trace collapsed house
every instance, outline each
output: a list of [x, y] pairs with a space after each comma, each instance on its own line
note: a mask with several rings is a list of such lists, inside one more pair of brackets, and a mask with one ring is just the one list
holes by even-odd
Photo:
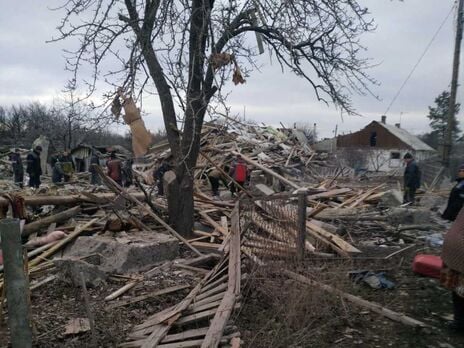
[[[401, 202], [383, 179], [361, 183], [334, 157], [313, 150], [301, 135], [290, 131], [235, 122], [230, 124], [205, 124], [202, 134], [200, 155], [195, 170], [195, 227], [190, 237], [179, 236], [166, 222], [167, 198], [158, 195], [149, 178], [160, 159], [170, 155], [166, 142], [154, 146], [133, 166], [140, 183], [139, 187], [122, 188], [99, 170], [99, 174], [106, 186], [93, 187], [82, 182], [53, 189], [45, 183], [40, 192], [11, 191], [0, 200], [5, 216], [19, 215], [25, 222], [22, 235], [28, 237], [28, 270], [31, 281], [32, 309], [35, 313], [44, 307], [44, 317], [38, 322], [39, 342], [46, 347], [65, 346], [72, 341], [84, 346], [93, 338], [97, 343], [93, 346], [148, 347], [240, 347], [249, 337], [239, 320], [241, 310], [248, 305], [245, 288], [254, 267], [268, 267], [272, 270], [269, 279], [283, 277], [292, 283], [293, 288], [309, 286], [342, 299], [343, 307], [345, 301], [373, 314], [373, 320], [385, 317], [408, 327], [424, 328], [428, 324], [403, 314], [403, 309], [388, 310], [379, 304], [348, 293], [356, 291], [348, 277], [343, 277], [344, 291], [340, 290], [340, 282], [329, 279], [327, 270], [345, 260], [348, 273], [354, 266], [369, 269], [373, 267], [370, 259], [363, 257], [365, 249], [375, 250], [382, 263], [399, 261], [405, 252], [420, 243], [417, 238], [420, 223], [431, 224], [430, 213], [424, 209], [400, 207]], [[228, 186], [220, 187], [220, 200], [212, 197], [208, 174], [212, 168], [225, 168], [240, 153], [251, 171], [250, 184], [245, 186], [239, 199], [231, 198]], [[67, 313], [66, 332], [55, 336], [46, 336], [61, 329], [59, 320], [51, 321], [47, 308], [55, 308], [62, 302], [75, 301], [75, 294], [85, 293], [87, 285], [92, 295], [85, 313]], [[68, 291], [64, 297], [49, 296], [58, 290]], [[118, 317], [128, 318], [124, 326], [116, 326]], [[42, 306], [42, 298], [54, 300], [53, 305]], [[439, 231], [439, 226], [427, 228], [427, 235]], [[1, 279], [0, 288], [9, 285]], [[323, 271], [313, 275], [319, 266]]]
[[314, 149], [336, 153], [344, 160], [346, 164], [353, 168], [364, 169], [371, 171], [391, 171], [402, 167], [402, 158], [406, 153], [410, 153], [419, 161], [423, 161], [436, 156], [436, 151], [417, 137], [400, 127], [400, 124], [391, 125], [386, 123], [386, 116], [382, 116], [381, 122], [373, 121], [361, 130], [353, 133], [338, 136], [332, 139], [327, 139], [315, 144]]

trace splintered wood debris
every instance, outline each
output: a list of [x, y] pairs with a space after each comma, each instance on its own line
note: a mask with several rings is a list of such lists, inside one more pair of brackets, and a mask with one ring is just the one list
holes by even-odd
[[[353, 171], [325, 153], [314, 152], [298, 131], [246, 124], [236, 121], [229, 123], [206, 123], [203, 132], [200, 155], [193, 174], [195, 181], [195, 227], [190, 238], [179, 235], [166, 221], [167, 202], [153, 187], [153, 170], [170, 154], [167, 144], [161, 143], [151, 147], [143, 158], [132, 166], [139, 183], [138, 187], [123, 188], [99, 170], [105, 186], [92, 187], [79, 176], [73, 183], [57, 188], [45, 178], [43, 187], [39, 191], [23, 190], [10, 190], [0, 198], [3, 217], [14, 216], [24, 220], [22, 235], [31, 242], [26, 244], [31, 291], [36, 292], [57, 280], [57, 270], [52, 260], [63, 256], [63, 251], [81, 236], [96, 238], [103, 235], [128, 246], [138, 239], [143, 243], [144, 233], [172, 235], [187, 252], [183, 252], [182, 259], [165, 261], [134, 274], [110, 274], [109, 278], [121, 284], [103, 294], [106, 311], [120, 310], [171, 294], [189, 292], [181, 301], [134, 323], [122, 347], [237, 347], [241, 345], [240, 332], [231, 319], [234, 310], [241, 306], [242, 271], [246, 268], [242, 258], [259, 265], [276, 260], [295, 260], [298, 235], [296, 197], [299, 192], [305, 192], [307, 208], [304, 251], [307, 256], [328, 260], [341, 258], [346, 260], [362, 255], [362, 240], [382, 232], [382, 244], [399, 248], [387, 253], [388, 260], [417, 244], [408, 234], [414, 224], [394, 226], [388, 223], [401, 203], [383, 206], [382, 199], [396, 184], [396, 178], [390, 182], [375, 180], [361, 183], [353, 178]], [[284, 272], [288, 277], [306, 285], [318, 287], [406, 325], [423, 326], [421, 322], [344, 292], [288, 270]], [[173, 271], [192, 275], [193, 280], [154, 289], [147, 286], [154, 275], [168, 274]], [[239, 198], [230, 196], [229, 187], [220, 187], [220, 197], [213, 197], [208, 177], [211, 170], [218, 170], [225, 182], [234, 183], [241, 189]], [[248, 184], [238, 185], [230, 175], [228, 169], [239, 154], [251, 172]], [[88, 318], [77, 317], [68, 322], [63, 330], [67, 336], [89, 331]], [[102, 255], [86, 255], [79, 260], [91, 263]], [[342, 232], [347, 224], [356, 224], [356, 230]], [[401, 244], [403, 240], [410, 242], [411, 246]], [[4, 282], [0, 277], [0, 294]], [[414, 228], [420, 230], [421, 223]]]

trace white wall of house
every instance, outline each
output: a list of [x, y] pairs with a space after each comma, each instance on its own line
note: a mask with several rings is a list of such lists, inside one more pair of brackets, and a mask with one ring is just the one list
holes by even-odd
[[[435, 155], [435, 152], [431, 151], [416, 151], [401, 149], [380, 149], [368, 148], [366, 149], [357, 149], [363, 153], [363, 155], [365, 164], [363, 169], [374, 172], [378, 171], [383, 172], [387, 172], [403, 168], [404, 165], [403, 158], [406, 153], [411, 153], [417, 161], [422, 161]], [[339, 149], [341, 152], [342, 160], [344, 155], [343, 149]]]

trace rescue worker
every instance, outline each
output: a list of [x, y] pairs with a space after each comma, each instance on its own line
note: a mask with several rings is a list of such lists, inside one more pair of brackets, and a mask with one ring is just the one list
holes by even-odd
[[455, 186], [452, 189], [450, 193], [447, 206], [445, 210], [442, 215], [442, 218], [450, 221], [454, 221], [462, 207], [464, 202], [464, 163], [459, 167], [456, 180], [457, 182]]
[[[243, 187], [245, 183], [248, 179], [249, 174], [248, 169], [246, 164], [241, 156], [242, 155], [237, 155], [235, 160], [230, 169], [229, 174], [235, 181], [237, 183], [242, 187]], [[241, 187], [237, 187], [233, 181], [230, 185], [230, 190], [233, 196], [234, 194], [235, 196], [235, 192], [239, 191]]]
[[110, 153], [110, 158], [107, 162], [108, 176], [121, 186], [122, 186], [122, 165], [121, 160], [119, 160], [116, 156], [115, 152]]
[[23, 188], [24, 174], [24, 169], [19, 149], [16, 148], [14, 152], [10, 154], [10, 160], [12, 164], [12, 168], [14, 176], [14, 180], [15, 184], [21, 188]]
[[27, 155], [27, 166], [26, 170], [29, 176], [29, 187], [37, 188], [41, 185], [40, 177], [42, 174], [42, 170], [41, 166], [40, 155], [42, 151], [42, 147], [39, 145], [34, 148], [34, 150]]
[[409, 152], [404, 155], [404, 159], [406, 166], [404, 173], [404, 196], [403, 203], [409, 203], [413, 204], [415, 202], [415, 198], [416, 190], [420, 187], [421, 183], [421, 173], [419, 168], [413, 157]]
[[91, 174], [90, 180], [91, 179], [90, 183], [93, 185], [101, 185], [101, 179], [97, 171], [96, 166], [100, 166], [100, 158], [97, 152], [97, 151], [93, 150], [91, 158], [90, 161], [90, 166], [89, 170]]

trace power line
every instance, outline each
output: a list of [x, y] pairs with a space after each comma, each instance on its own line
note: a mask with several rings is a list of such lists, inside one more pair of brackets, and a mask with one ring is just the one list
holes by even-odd
[[389, 112], [392, 106], [401, 93], [403, 89], [411, 77], [422, 60], [428, 51], [432, 44], [447, 21], [453, 11], [456, 7], [456, 3], [455, 5], [454, 3], [449, 12], [446, 16], [445, 18], [440, 25], [430, 41], [423, 52], [414, 66], [402, 84], [392, 100], [384, 113], [385, 116]]

